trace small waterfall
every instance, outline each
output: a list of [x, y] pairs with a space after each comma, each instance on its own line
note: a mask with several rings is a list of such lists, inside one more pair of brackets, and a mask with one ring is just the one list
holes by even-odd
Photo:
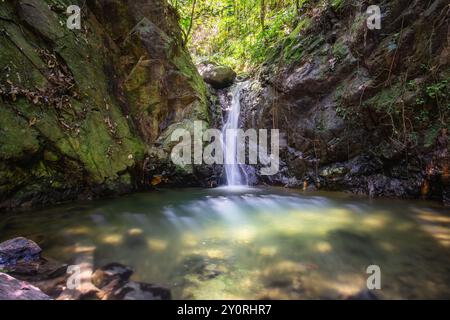
[[237, 146], [237, 135], [235, 134], [231, 137], [227, 137], [227, 130], [232, 129], [239, 129], [239, 120], [241, 108], [240, 102], [241, 92], [246, 82], [240, 82], [231, 90], [232, 98], [231, 108], [228, 112], [227, 120], [223, 128], [223, 137], [224, 141], [223, 143], [226, 177], [228, 186], [242, 186], [248, 184], [247, 179], [243, 165], [238, 163], [237, 148], [241, 146]]

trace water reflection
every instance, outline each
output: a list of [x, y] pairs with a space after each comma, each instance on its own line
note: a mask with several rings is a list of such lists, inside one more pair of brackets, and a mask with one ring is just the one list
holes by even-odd
[[87, 261], [96, 266], [119, 261], [136, 269], [136, 280], [163, 284], [172, 287], [174, 298], [207, 299], [344, 299], [364, 292], [367, 266], [377, 263], [382, 269], [382, 290], [375, 294], [380, 298], [450, 298], [450, 216], [443, 208], [427, 203], [416, 203], [408, 201], [376, 201], [339, 194], [303, 194], [285, 190], [242, 188], [238, 189], [192, 190], [177, 190], [135, 195], [113, 200], [58, 207], [49, 210], [3, 216], [0, 225], [0, 240], [18, 236], [26, 236], [38, 242], [51, 257], [70, 263]]

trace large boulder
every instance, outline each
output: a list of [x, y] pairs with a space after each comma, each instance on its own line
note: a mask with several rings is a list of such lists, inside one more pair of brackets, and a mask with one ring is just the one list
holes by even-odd
[[0, 300], [51, 300], [51, 298], [36, 287], [35, 287], [28, 283], [23, 281], [20, 281], [4, 273], [0, 273]]
[[219, 65], [209, 62], [204, 62], [198, 66], [198, 69], [205, 82], [209, 84], [216, 89], [222, 89], [228, 87], [232, 85], [236, 77], [236, 73], [228, 66]]
[[42, 249], [34, 242], [25, 238], [20, 237], [0, 243], [0, 267], [6, 267], [15, 265], [19, 262], [33, 262], [39, 260]]

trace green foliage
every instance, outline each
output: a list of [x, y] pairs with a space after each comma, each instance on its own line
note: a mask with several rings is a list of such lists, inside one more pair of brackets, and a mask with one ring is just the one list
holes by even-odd
[[347, 54], [348, 56], [348, 50], [344, 43], [340, 41], [338, 41], [334, 44], [333, 49], [333, 55], [339, 60], [340, 60], [344, 59]]
[[431, 85], [426, 88], [426, 92], [428, 96], [429, 97], [433, 99], [445, 98], [449, 91], [448, 80], [442, 80], [442, 81], [435, 83]]
[[[304, 0], [170, 0], [171, 5], [177, 9], [180, 16], [180, 24], [187, 40], [188, 47], [197, 63], [203, 60], [209, 60], [219, 63], [229, 65], [238, 71], [248, 71], [253, 66], [262, 62], [293, 33], [295, 36], [307, 21], [303, 21], [298, 29], [298, 10], [308, 1]], [[288, 44], [293, 44], [291, 39]]]
[[333, 8], [338, 9], [340, 9], [343, 5], [345, 1], [346, 0], [332, 0], [331, 4]]

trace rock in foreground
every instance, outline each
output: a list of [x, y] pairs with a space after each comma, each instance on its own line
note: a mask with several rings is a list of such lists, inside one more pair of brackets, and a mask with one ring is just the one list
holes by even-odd
[[0, 272], [0, 300], [51, 300], [51, 298], [42, 292], [42, 291], [26, 282], [20, 281], [6, 274]]
[[92, 276], [92, 282], [97, 288], [102, 288], [106, 286], [113, 281], [117, 280], [121, 282], [125, 282], [129, 280], [129, 279], [133, 273], [131, 269], [127, 267], [117, 263], [111, 263], [95, 271], [95, 272]]
[[171, 300], [171, 294], [170, 290], [158, 285], [129, 281], [130, 278], [134, 272], [129, 267], [116, 263], [112, 263], [96, 270], [92, 277], [92, 283], [100, 289], [100, 292], [96, 295], [103, 300]]

